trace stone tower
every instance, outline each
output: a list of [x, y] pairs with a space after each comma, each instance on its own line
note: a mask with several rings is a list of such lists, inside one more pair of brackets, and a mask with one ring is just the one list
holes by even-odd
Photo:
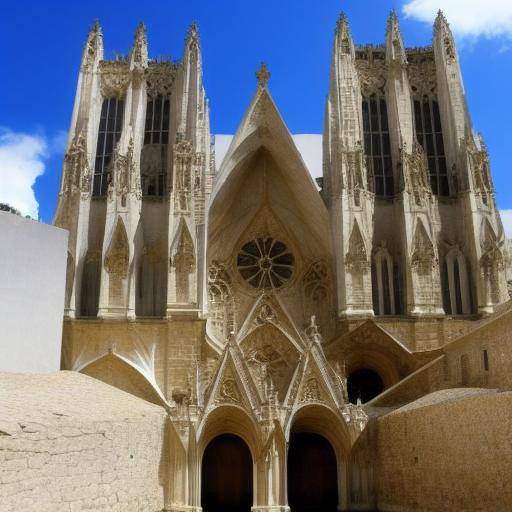
[[84, 50], [64, 166], [60, 196], [54, 223], [70, 230], [66, 300], [66, 315], [70, 317], [134, 318], [138, 316], [187, 315], [197, 316], [204, 307], [205, 206], [211, 186], [209, 112], [203, 86], [200, 44], [196, 25], [190, 27], [182, 60], [178, 64], [167, 61], [149, 61], [145, 26], [141, 24], [137, 29], [129, 56], [111, 61], [103, 60], [103, 36], [97, 23], [90, 31]]
[[[353, 42], [346, 16], [341, 15], [335, 29], [325, 121], [322, 190], [318, 190], [270, 93], [268, 68], [259, 67], [255, 92], [218, 170], [213, 166], [208, 105], [202, 83], [202, 58], [197, 26], [190, 26], [180, 61], [150, 59], [145, 27], [138, 25], [129, 55], [105, 61], [100, 25], [92, 27], [84, 49], [54, 224], [70, 230], [69, 242], [62, 367], [88, 374], [166, 408], [166, 456], [161, 462], [164, 510], [175, 512], [227, 509], [213, 502], [245, 474], [244, 509], [259, 512], [299, 510], [311, 479], [302, 480], [295, 461], [322, 437], [330, 466], [318, 464], [318, 482], [329, 487], [330, 504], [311, 505], [310, 510], [350, 510], [374, 499], [375, 480], [370, 461], [353, 453], [368, 418], [361, 402], [407, 403], [416, 392], [486, 382], [500, 354], [488, 345], [476, 345], [459, 357], [451, 340], [489, 321], [481, 316], [500, 313], [507, 300], [504, 235], [495, 201], [487, 151], [470, 122], [454, 40], [442, 13], [435, 22], [433, 46], [409, 49], [404, 45], [396, 14], [390, 13], [384, 45], [360, 47]], [[239, 473], [236, 464], [216, 466], [226, 445], [244, 454]]]

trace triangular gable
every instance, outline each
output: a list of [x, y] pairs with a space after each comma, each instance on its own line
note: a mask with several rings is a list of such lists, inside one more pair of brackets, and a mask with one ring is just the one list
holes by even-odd
[[300, 205], [304, 218], [308, 220], [311, 227], [316, 233], [318, 238], [323, 241], [329, 241], [329, 223], [327, 209], [309, 172], [306, 167], [289, 131], [266, 87], [259, 87], [231, 143], [220, 167], [210, 199], [210, 216], [217, 216], [224, 210], [238, 176], [243, 170], [243, 163], [260, 148], [264, 148], [269, 152], [283, 174], [293, 196], [301, 198]]
[[242, 360], [238, 349], [230, 342], [226, 347], [218, 369], [213, 381], [210, 391], [205, 404], [205, 418], [208, 412], [220, 405], [233, 405], [241, 407], [248, 411], [252, 416], [254, 411], [259, 405], [259, 401], [257, 389], [248, 370]]
[[299, 331], [296, 327], [285, 307], [277, 295], [270, 293], [262, 293], [252, 306], [243, 324], [237, 333], [236, 340], [239, 343], [258, 327], [267, 323], [273, 325], [285, 334], [292, 344], [302, 353], [305, 343]]

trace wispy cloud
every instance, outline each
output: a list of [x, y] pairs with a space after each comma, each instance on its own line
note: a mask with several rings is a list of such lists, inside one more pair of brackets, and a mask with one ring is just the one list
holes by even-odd
[[0, 127], [0, 202], [7, 203], [17, 209], [24, 215], [28, 215], [34, 218], [38, 218], [39, 210], [39, 205], [33, 189], [36, 179], [44, 174], [46, 166], [46, 160], [53, 155], [62, 154], [65, 148], [67, 136], [66, 132], [62, 131], [57, 132], [54, 136], [48, 137], [42, 132], [31, 133], [17, 132], [5, 127]]
[[505, 209], [500, 211], [501, 217], [506, 235], [508, 238], [512, 238], [512, 209]]
[[460, 37], [474, 38], [483, 37], [489, 38], [498, 37], [512, 38], [512, 0], [408, 0], [403, 7], [403, 12], [406, 16], [423, 22], [432, 23], [438, 10], [442, 9], [446, 16], [454, 33]]
[[15, 132], [1, 127], [0, 132], [0, 202], [7, 203], [19, 210], [22, 214], [37, 218], [39, 206], [34, 193], [33, 186], [36, 179], [44, 173], [45, 167], [44, 161], [48, 153], [48, 146], [45, 136]]

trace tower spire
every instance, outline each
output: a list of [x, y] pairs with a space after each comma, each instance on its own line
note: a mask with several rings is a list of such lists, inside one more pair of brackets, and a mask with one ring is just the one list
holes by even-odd
[[393, 9], [388, 17], [386, 35], [386, 55], [388, 62], [393, 63], [406, 64], [407, 59], [399, 25], [399, 23], [396, 11]]
[[148, 50], [146, 28], [143, 22], [140, 22], [137, 27], [135, 33], [134, 40], [130, 54], [130, 67], [132, 68], [137, 66], [140, 67], [146, 67], [148, 60]]
[[261, 62], [260, 66], [256, 73], [255, 74], [258, 81], [258, 87], [261, 88], [265, 88], [267, 87], [267, 83], [271, 75], [265, 63]]
[[99, 21], [95, 20], [89, 31], [84, 48], [82, 57], [81, 68], [85, 71], [89, 70], [93, 63], [103, 59], [103, 36], [101, 27]]
[[347, 18], [343, 10], [340, 14], [336, 24], [335, 35], [335, 45], [334, 50], [339, 53], [351, 55], [353, 57], [355, 57], [354, 46], [348, 22]]

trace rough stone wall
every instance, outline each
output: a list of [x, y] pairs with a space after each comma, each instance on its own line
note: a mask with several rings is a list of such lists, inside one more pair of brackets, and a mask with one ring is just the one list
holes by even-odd
[[163, 408], [153, 405], [87, 376], [72, 372], [62, 372], [46, 375], [0, 374], [0, 512], [44, 511], [51, 512], [72, 512], [84, 510], [120, 511], [160, 511], [164, 505], [164, 490], [167, 479], [166, 449], [163, 445], [165, 438], [166, 414]]
[[445, 349], [448, 361], [447, 369], [448, 377], [453, 385], [473, 386], [506, 389], [512, 389], [512, 334], [512, 309], [509, 310], [490, 319], [474, 331], [448, 345]]
[[455, 510], [459, 512], [496, 511], [512, 510], [512, 446], [510, 442], [512, 419], [512, 393], [470, 388], [439, 391], [374, 420], [358, 442], [351, 457], [351, 481], [356, 484], [352, 486], [351, 501], [355, 508], [362, 506], [375, 507], [382, 511], [404, 511], [420, 510], [424, 512]]

